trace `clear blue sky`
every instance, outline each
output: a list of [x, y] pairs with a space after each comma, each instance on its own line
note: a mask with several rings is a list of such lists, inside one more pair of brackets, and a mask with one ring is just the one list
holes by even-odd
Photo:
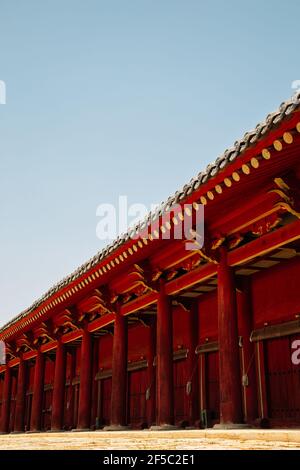
[[163, 200], [186, 182], [271, 111], [292, 94], [291, 82], [300, 78], [299, 57], [300, 32], [299, 28], [300, 2], [296, 0], [209, 1], [181, 0], [30, 0], [24, 1], [0, 0], [0, 78], [7, 84], [7, 104], [0, 107], [0, 325], [28, 306], [54, 283], [98, 251], [104, 245], [96, 237], [96, 207], [103, 202], [116, 202], [119, 195], [128, 195], [130, 202], [152, 203]]

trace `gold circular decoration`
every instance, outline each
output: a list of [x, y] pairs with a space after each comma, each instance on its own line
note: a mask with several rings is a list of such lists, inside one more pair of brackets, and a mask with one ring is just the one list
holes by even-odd
[[291, 133], [289, 132], [285, 132], [283, 135], [283, 139], [285, 143], [290, 144], [294, 143], [293, 142], [293, 137]]
[[141, 249], [143, 246], [143, 244], [141, 240], [138, 241], [138, 245]]
[[199, 206], [196, 202], [192, 202], [194, 203], [192, 204], [195, 211], [198, 211], [199, 210]]
[[180, 213], [179, 211], [178, 216], [178, 217], [182, 222], [184, 220], [184, 216], [181, 211]]
[[224, 183], [227, 187], [231, 187], [232, 186], [232, 182], [230, 178], [228, 177], [224, 179]]
[[252, 167], [255, 168], [255, 169], [259, 167], [259, 163], [258, 159], [253, 157], [250, 162]]
[[215, 190], [218, 194], [222, 194], [223, 190], [221, 185], [219, 184], [218, 183], [215, 187]]
[[131, 256], [133, 253], [133, 252], [131, 248], [128, 248], [128, 252]]
[[153, 237], [151, 233], [148, 235], [149, 240], [152, 241], [153, 239]]
[[162, 225], [160, 228], [160, 229], [163, 234], [166, 233], [166, 228]]
[[121, 263], [119, 262], [121, 261], [117, 258], [115, 258], [116, 265], [117, 264]]
[[172, 220], [174, 224], [174, 225], [178, 225], [178, 221], [176, 217], [173, 217]]
[[143, 238], [143, 242], [146, 246], [148, 244], [148, 240], [145, 238]]
[[191, 209], [189, 207], [185, 207], [185, 213], [189, 216], [193, 215], [192, 214]]
[[208, 191], [207, 193], [207, 197], [211, 200], [215, 199], [214, 198], [214, 195], [212, 191]]
[[171, 229], [171, 225], [169, 221], [167, 221], [166, 224], [165, 223], [167, 229], [170, 230]]
[[159, 232], [156, 230], [155, 229], [153, 233], [154, 237], [159, 238]]
[[122, 263], [124, 260], [124, 259], [122, 255], [119, 255], [119, 259]]
[[248, 165], [247, 164], [243, 164], [242, 167], [242, 171], [244, 174], [249, 175], [250, 173], [250, 169]]
[[296, 126], [296, 130], [300, 133], [300, 122], [298, 122]]
[[138, 249], [136, 245], [134, 245], [132, 246], [132, 247], [135, 253], [136, 251], [137, 253]]
[[273, 145], [276, 151], [281, 151], [283, 147], [281, 141], [277, 139], [277, 141], [276, 139], [273, 143]]
[[265, 160], [269, 160], [271, 158], [271, 154], [269, 150], [266, 148], [265, 147], [262, 151], [262, 156]]
[[207, 203], [207, 201], [205, 197], [203, 196], [201, 196], [200, 200], [202, 205], [206, 205]]
[[126, 251], [123, 252], [123, 257], [126, 259], [128, 256]]
[[237, 182], [240, 181], [240, 176], [238, 172], [233, 172], [232, 175], [232, 179]]

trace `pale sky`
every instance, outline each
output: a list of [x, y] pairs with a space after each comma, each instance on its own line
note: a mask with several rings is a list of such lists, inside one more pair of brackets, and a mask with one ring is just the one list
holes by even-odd
[[299, 55], [300, 34], [299, 29], [300, 2], [296, 0], [283, 1], [271, 0], [258, 1], [224, 0], [206, 2], [198, 0], [61, 0], [37, 1], [0, 0], [0, 80], [6, 81], [7, 103], [0, 106], [0, 324], [4, 323], [27, 307], [53, 284], [101, 249], [104, 245], [96, 236], [96, 207], [102, 203], [116, 203], [120, 195], [127, 195], [130, 203], [157, 203], [165, 199], [195, 175], [293, 93], [292, 82], [300, 78]]

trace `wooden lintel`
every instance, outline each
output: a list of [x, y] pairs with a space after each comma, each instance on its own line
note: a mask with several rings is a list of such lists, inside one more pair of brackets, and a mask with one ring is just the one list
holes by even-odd
[[228, 254], [228, 261], [231, 266], [236, 266], [259, 256], [265, 255], [273, 250], [293, 241], [300, 239], [300, 219], [294, 222], [267, 234], [233, 251]]
[[268, 326], [255, 330], [251, 333], [250, 342], [256, 342], [262, 340], [280, 337], [287, 336], [295, 334], [300, 333], [300, 319], [292, 321], [283, 323], [276, 325], [272, 325]]
[[61, 337], [62, 343], [69, 343], [81, 338], [83, 333], [82, 329], [80, 329], [67, 333]]
[[147, 307], [148, 306], [156, 302], [158, 297], [157, 293], [152, 291], [148, 294], [142, 296], [124, 305], [122, 305], [120, 311], [122, 315], [127, 315], [134, 312]]
[[88, 324], [88, 331], [91, 332], [97, 331], [98, 329], [102, 328], [107, 325], [113, 322], [115, 317], [116, 316], [112, 313], [111, 313], [104, 315]]
[[197, 346], [196, 349], [195, 353], [198, 354], [203, 354], [205, 353], [218, 351], [219, 347], [219, 345], [217, 341], [213, 341], [215, 342], [208, 342]]

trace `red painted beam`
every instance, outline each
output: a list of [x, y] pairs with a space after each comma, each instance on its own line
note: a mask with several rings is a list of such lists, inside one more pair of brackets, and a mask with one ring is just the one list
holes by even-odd
[[250, 260], [258, 256], [261, 256], [271, 251], [295, 240], [300, 239], [300, 219], [290, 224], [285, 226], [275, 231], [265, 235], [263, 237], [259, 238], [248, 244], [240, 247], [233, 251], [228, 254], [229, 266], [235, 266]]
[[56, 348], [57, 348], [57, 341], [55, 340], [56, 341], [52, 341], [48, 343], [44, 344], [40, 347], [42, 353], [44, 353]]
[[35, 358], [37, 354], [37, 351], [35, 350], [31, 350], [33, 351], [29, 351], [23, 354], [24, 361], [25, 360], [29, 360]]
[[20, 360], [20, 358], [18, 357], [15, 358], [9, 361], [9, 367], [12, 367], [10, 368], [14, 367], [19, 364]]
[[166, 285], [166, 293], [169, 295], [173, 295], [201, 281], [203, 281], [211, 277], [216, 274], [217, 270], [217, 264], [211, 263], [202, 266], [181, 276], [180, 278], [169, 281]]

